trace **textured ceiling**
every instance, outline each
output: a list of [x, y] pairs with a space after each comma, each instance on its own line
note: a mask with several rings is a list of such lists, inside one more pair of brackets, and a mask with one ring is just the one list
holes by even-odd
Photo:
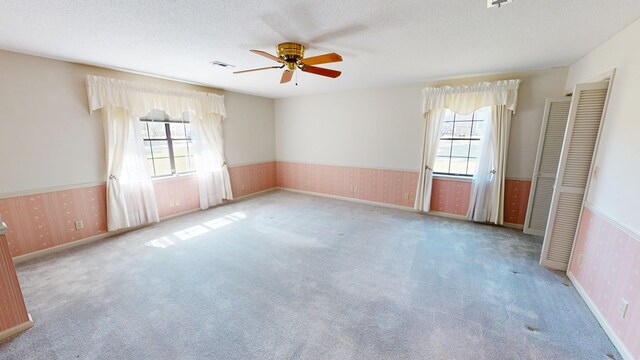
[[[640, 17], [640, 0], [517, 0], [500, 8], [486, 9], [486, 0], [407, 0], [403, 1], [373, 0], [368, 1], [328, 0], [314, 2], [273, 0], [269, 1], [153, 0], [2, 0], [0, 4], [0, 48], [48, 57], [156, 75], [241, 92], [271, 97], [284, 97], [374, 86], [414, 82], [455, 76], [512, 71], [568, 65]], [[335, 80], [297, 71], [298, 83], [279, 84], [280, 69], [234, 75], [231, 71], [276, 64], [247, 50], [256, 48], [275, 54], [275, 44], [284, 41], [300, 41], [308, 47], [306, 55], [311, 56], [334, 51], [343, 55], [344, 62], [325, 66], [343, 71], [343, 75]], [[215, 60], [233, 64], [235, 68], [214, 67], [209, 63]]]

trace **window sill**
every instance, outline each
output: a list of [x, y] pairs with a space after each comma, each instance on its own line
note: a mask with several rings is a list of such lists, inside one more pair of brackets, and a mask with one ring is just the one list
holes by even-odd
[[171, 181], [184, 178], [195, 177], [197, 173], [193, 172], [191, 173], [179, 174], [152, 178], [152, 183], [157, 183]]
[[435, 174], [433, 176], [434, 179], [450, 180], [455, 181], [468, 182], [472, 182], [473, 177], [455, 175]]

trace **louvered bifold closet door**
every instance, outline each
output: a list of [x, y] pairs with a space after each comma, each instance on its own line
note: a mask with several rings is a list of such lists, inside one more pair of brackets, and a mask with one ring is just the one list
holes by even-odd
[[547, 225], [555, 181], [557, 173], [571, 102], [571, 97], [555, 99], [547, 99], [541, 129], [529, 200], [526, 218], [523, 231], [528, 234], [543, 236]]
[[577, 228], [581, 214], [583, 201], [588, 182], [595, 150], [602, 122], [603, 114], [607, 98], [608, 82], [581, 84], [576, 85], [573, 95], [557, 173], [555, 186], [552, 198], [550, 214], [548, 219], [540, 264], [554, 269], [566, 271], [571, 254]]

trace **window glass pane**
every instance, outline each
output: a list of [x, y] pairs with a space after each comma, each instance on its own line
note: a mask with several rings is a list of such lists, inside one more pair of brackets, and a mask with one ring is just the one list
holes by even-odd
[[449, 157], [442, 157], [438, 156], [436, 158], [433, 170], [435, 172], [444, 173], [448, 173], [449, 171]]
[[444, 120], [446, 122], [450, 122], [454, 121], [455, 114], [454, 112], [450, 110], [446, 110]]
[[450, 173], [457, 174], [466, 174], [467, 168], [467, 159], [465, 158], [451, 158]]
[[450, 156], [451, 146], [451, 140], [440, 140], [437, 152], [437, 156]]
[[157, 109], [152, 109], [145, 117], [145, 118], [155, 120], [165, 120], [169, 119], [168, 113], [167, 115], [163, 110]]
[[186, 132], [185, 125], [182, 123], [170, 123], [170, 127], [171, 137], [174, 139], [179, 138], [183, 139], [186, 138]]
[[473, 113], [465, 115], [459, 114], [456, 113], [456, 117], [455, 118], [456, 122], [459, 121], [468, 120], [472, 120], [473, 118]]
[[155, 175], [158, 176], [171, 175], [172, 173], [171, 167], [171, 163], [169, 158], [164, 158], [162, 159], [155, 159], [153, 160], [155, 165]]
[[452, 147], [451, 156], [454, 157], [467, 157], [469, 152], [470, 140], [453, 140], [452, 143]]
[[188, 172], [193, 171], [191, 167], [190, 166], [190, 157], [182, 156], [180, 157], [175, 157], [176, 173], [184, 173]]
[[454, 131], [454, 137], [461, 138], [468, 138], [470, 135], [472, 123], [471, 121], [457, 122], [456, 120]]
[[142, 133], [143, 139], [148, 139], [149, 137], [147, 125], [147, 122], [140, 121], [140, 128]]
[[144, 144], [146, 156], [147, 160], [148, 159], [152, 157], [151, 144], [151, 142], [147, 141], [145, 141]]
[[173, 140], [173, 146], [174, 156], [176, 157], [181, 156], [185, 156], [189, 155], [188, 152], [187, 140]]
[[491, 107], [485, 107], [475, 111], [474, 115], [474, 119], [479, 120], [489, 120], [491, 117]]
[[482, 136], [483, 134], [485, 123], [485, 121], [474, 121], [473, 123], [473, 127], [471, 133], [471, 137], [476, 138], [480, 138], [481, 134]]
[[471, 144], [469, 156], [472, 157], [479, 157], [480, 153], [480, 151], [481, 141], [471, 141]]
[[156, 176], [154, 172], [153, 160], [149, 158], [147, 162], [148, 170], [151, 176]]
[[166, 141], [152, 141], [151, 144], [153, 158], [166, 158], [170, 157], [168, 147], [168, 142]]
[[447, 122], [443, 124], [441, 132], [441, 137], [452, 137], [453, 133], [453, 127], [454, 123], [452, 122]]
[[480, 155], [481, 138], [484, 134], [485, 128], [490, 122], [492, 110], [491, 106], [476, 110], [474, 113], [465, 115], [457, 114], [449, 110], [445, 114], [444, 122], [441, 133], [441, 138], [453, 138], [453, 140], [439, 140], [436, 162], [434, 169], [435, 172], [452, 174], [467, 175], [472, 175], [476, 172], [478, 159]]
[[166, 137], [165, 125], [161, 122], [147, 122], [149, 131], [149, 138], [154, 139], [165, 139]]
[[468, 174], [473, 175], [477, 172], [478, 159], [471, 158], [469, 159], [468, 168]]

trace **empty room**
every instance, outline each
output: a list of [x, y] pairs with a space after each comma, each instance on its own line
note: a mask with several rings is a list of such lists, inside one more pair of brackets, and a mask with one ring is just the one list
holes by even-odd
[[3, 0], [0, 4], [0, 359], [567, 359], [640, 360], [640, 191], [635, 181], [640, 174], [640, 118], [634, 109], [640, 98], [640, 2], [633, 0], [320, 1], [88, 0]]

